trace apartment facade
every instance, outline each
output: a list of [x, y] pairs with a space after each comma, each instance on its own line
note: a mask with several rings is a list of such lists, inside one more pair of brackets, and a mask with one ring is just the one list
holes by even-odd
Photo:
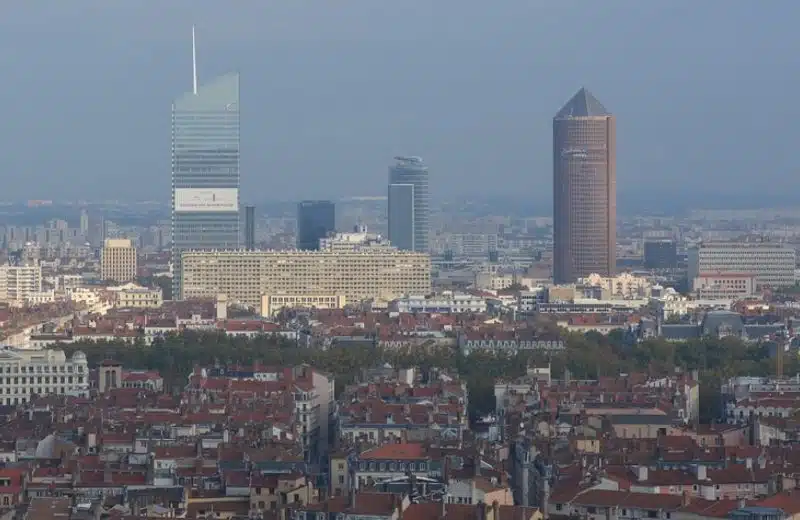
[[184, 298], [210, 298], [225, 293], [231, 301], [250, 306], [263, 314], [262, 295], [338, 295], [353, 303], [371, 299], [391, 300], [409, 294], [425, 294], [431, 292], [431, 264], [429, 255], [421, 253], [389, 251], [352, 252], [298, 251], [192, 251], [183, 253], [181, 275], [184, 280]]
[[161, 288], [132, 287], [123, 289], [117, 292], [117, 297], [116, 306], [122, 308], [159, 308], [163, 303], [163, 294]]
[[0, 403], [7, 405], [15, 405], [26, 402], [34, 395], [43, 395], [54, 394], [86, 396], [89, 388], [88, 375], [88, 364], [85, 354], [79, 351], [67, 358], [63, 350], [37, 350], [27, 349], [21, 350], [4, 347], [0, 351]]
[[729, 273], [750, 274], [756, 277], [756, 287], [787, 287], [795, 284], [796, 252], [793, 246], [774, 242], [756, 241], [733, 241], [729, 242], [707, 242], [696, 245], [688, 250], [688, 280], [694, 280], [702, 274]]
[[107, 239], [101, 252], [101, 279], [107, 281], [112, 281], [122, 283], [136, 280], [137, 264], [136, 250], [131, 240], [125, 239]]
[[28, 265], [6, 265], [0, 266], [0, 301], [7, 302], [14, 305], [24, 305], [31, 296], [40, 294], [42, 290], [42, 272], [41, 267], [38, 262]]

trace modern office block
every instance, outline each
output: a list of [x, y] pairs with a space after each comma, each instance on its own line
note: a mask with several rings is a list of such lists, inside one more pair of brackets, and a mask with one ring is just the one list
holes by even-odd
[[320, 247], [320, 241], [335, 231], [335, 207], [334, 203], [330, 201], [320, 200], [312, 201], [311, 200], [299, 202], [297, 210], [297, 239], [296, 244], [298, 250], [318, 250]]
[[245, 249], [251, 251], [255, 249], [255, 206], [246, 206], [245, 209]]
[[429, 183], [429, 170], [420, 157], [402, 157], [395, 157], [395, 164], [389, 168], [388, 211], [389, 237], [390, 242], [400, 249], [421, 252], [429, 252], [430, 216]]
[[239, 221], [240, 148], [239, 75], [235, 73], [220, 76], [205, 84], [198, 85], [193, 30], [193, 90], [175, 99], [172, 108], [172, 234], [173, 292], [175, 299], [182, 299], [180, 259], [183, 250], [200, 250], [239, 249], [240, 234]]

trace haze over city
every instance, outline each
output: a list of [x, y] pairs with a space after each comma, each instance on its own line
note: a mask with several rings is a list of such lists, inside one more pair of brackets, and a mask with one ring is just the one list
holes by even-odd
[[794, 44], [794, 25], [800, 5], [786, 1], [759, 3], [736, 1], [605, 2], [455, 1], [242, 2], [231, 5], [215, 1], [107, 2], [82, 0], [47, 4], [28, 2], [4, 7], [0, 23], [0, 93], [7, 101], [0, 133], [4, 148], [0, 165], [1, 199], [169, 200], [171, 100], [191, 89], [191, 25], [196, 23], [200, 82], [231, 70], [241, 73], [243, 201], [289, 200], [385, 194], [386, 167], [394, 154], [422, 155], [431, 169], [431, 192], [434, 200], [474, 195], [526, 200], [547, 215], [552, 199], [552, 116], [580, 86], [587, 86], [617, 118], [619, 212], [790, 204], [797, 188], [796, 127], [800, 105], [789, 102], [800, 78]]

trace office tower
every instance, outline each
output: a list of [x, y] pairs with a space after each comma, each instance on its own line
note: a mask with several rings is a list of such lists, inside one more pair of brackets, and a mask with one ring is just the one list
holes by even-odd
[[87, 210], [85, 208], [80, 211], [80, 232], [83, 237], [88, 237], [89, 229], [89, 218]]
[[570, 283], [594, 273], [604, 276], [614, 275], [616, 260], [616, 149], [615, 119], [591, 93], [582, 87], [555, 116], [553, 122], [554, 247], [553, 274], [555, 283]]
[[172, 230], [173, 294], [175, 299], [182, 299], [182, 291], [180, 262], [182, 253], [188, 250], [238, 249], [240, 238], [239, 220], [240, 140], [239, 75], [234, 73], [221, 76], [198, 86], [194, 32], [194, 28], [192, 32], [193, 90], [175, 99], [172, 108]]
[[389, 167], [388, 210], [388, 225], [390, 242], [401, 250], [409, 250], [419, 252], [429, 252], [429, 179], [428, 168], [419, 157], [395, 157], [395, 164]]
[[225, 293], [230, 300], [250, 306], [263, 312], [275, 302], [263, 305], [273, 297], [294, 298], [301, 296], [314, 296], [324, 301], [342, 297], [349, 303], [358, 303], [368, 299], [390, 300], [409, 294], [428, 294], [431, 290], [431, 262], [429, 254], [376, 249], [371, 250], [331, 252], [327, 251], [229, 251], [184, 253], [182, 265], [186, 298], [208, 298]]
[[666, 239], [659, 240], [648, 240], [644, 242], [644, 250], [643, 261], [645, 269], [673, 269], [677, 267], [677, 249], [675, 241]]
[[245, 250], [251, 251], [255, 249], [255, 206], [245, 206]]
[[320, 245], [320, 241], [335, 231], [335, 206], [333, 202], [320, 200], [321, 201], [303, 201], [298, 204], [297, 211], [297, 249], [302, 250], [319, 250]]
[[793, 286], [795, 282], [796, 251], [792, 245], [762, 241], [731, 241], [729, 242], [707, 242], [695, 245], [687, 250], [688, 280], [691, 285], [696, 278], [711, 275], [754, 275], [757, 288], [769, 287], [776, 288]]
[[137, 262], [136, 249], [132, 241], [128, 239], [109, 239], [105, 241], [104, 246], [101, 252], [101, 279], [105, 281], [110, 281], [122, 283], [136, 280]]

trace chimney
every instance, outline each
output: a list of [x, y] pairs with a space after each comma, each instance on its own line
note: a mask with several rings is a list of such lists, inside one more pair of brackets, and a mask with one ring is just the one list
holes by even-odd
[[499, 513], [499, 502], [495, 499], [492, 503], [492, 520], [500, 520]]
[[698, 464], [696, 467], [696, 475], [698, 480], [703, 481], [707, 480], [707, 470], [706, 466], [702, 464]]
[[753, 466], [753, 460], [751, 457], [747, 457], [745, 460], [746, 469], [748, 470], [752, 470]]
[[747, 507], [746, 499], [742, 498], [738, 500], [738, 508], [741, 509]]
[[104, 467], [103, 478], [104, 476], [104, 483], [109, 484], [113, 483], [112, 475], [110, 470], [110, 466], [107, 462]]
[[638, 466], [637, 467], [637, 480], [641, 482], [642, 481], [646, 481], [648, 478], [648, 467], [646, 466], [640, 465]]
[[447, 495], [446, 495], [442, 497], [441, 508], [441, 520], [445, 520], [447, 517]]
[[682, 495], [682, 506], [684, 507], [688, 506], [691, 502], [691, 496], [688, 491], [684, 491]]

